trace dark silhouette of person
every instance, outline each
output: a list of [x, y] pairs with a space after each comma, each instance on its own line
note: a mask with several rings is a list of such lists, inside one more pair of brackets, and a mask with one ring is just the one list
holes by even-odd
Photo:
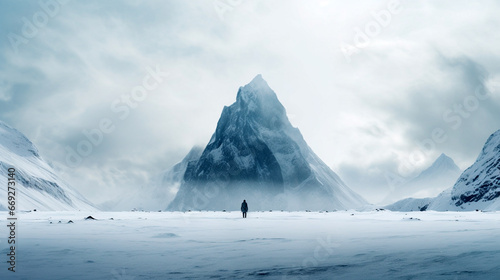
[[241, 205], [241, 209], [243, 216], [243, 218], [246, 218], [247, 217], [248, 207], [246, 200], [243, 200], [243, 203]]

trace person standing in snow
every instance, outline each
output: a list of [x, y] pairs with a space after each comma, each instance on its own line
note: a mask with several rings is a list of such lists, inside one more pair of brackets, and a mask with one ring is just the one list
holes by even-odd
[[247, 217], [248, 207], [246, 200], [243, 200], [243, 203], [241, 205], [241, 209], [243, 216], [243, 218], [246, 218]]

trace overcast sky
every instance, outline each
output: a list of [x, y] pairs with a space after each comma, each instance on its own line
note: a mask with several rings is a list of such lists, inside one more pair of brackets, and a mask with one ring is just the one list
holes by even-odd
[[[488, 136], [500, 128], [500, 3], [496, 1], [266, 1], [262, 0], [172, 1], [48, 1], [12, 1], [0, 0], [0, 119], [26, 134], [38, 147], [42, 156], [53, 164], [73, 186], [95, 203], [104, 202], [115, 194], [145, 187], [151, 178], [181, 160], [193, 145], [206, 145], [214, 131], [223, 106], [233, 104], [238, 89], [260, 73], [274, 90], [285, 107], [292, 124], [299, 128], [312, 149], [357, 192], [374, 204], [382, 199], [392, 190], [386, 176], [409, 178], [428, 166], [442, 153], [449, 154], [463, 170], [472, 164]], [[83, 132], [99, 128], [101, 121], [108, 132], [78, 164], [74, 158], [68, 163], [68, 148], [76, 151], [86, 137]], [[428, 149], [423, 153], [416, 152], [423, 141]]]

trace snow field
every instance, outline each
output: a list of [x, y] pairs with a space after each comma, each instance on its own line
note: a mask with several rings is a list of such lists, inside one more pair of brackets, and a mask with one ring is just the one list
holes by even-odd
[[[10, 273], [4, 261], [0, 268], [0, 279], [236, 279], [491, 279], [500, 279], [500, 241], [500, 212], [361, 212], [348, 211], [330, 212], [249, 212], [247, 219], [242, 219], [239, 212], [37, 212], [21, 213], [18, 224], [17, 273]], [[0, 250], [4, 257], [8, 251], [7, 243], [3, 241]], [[7, 212], [0, 212], [2, 223], [6, 224]], [[98, 220], [83, 220], [90, 214]], [[7, 236], [6, 230], [2, 228], [1, 236]]]

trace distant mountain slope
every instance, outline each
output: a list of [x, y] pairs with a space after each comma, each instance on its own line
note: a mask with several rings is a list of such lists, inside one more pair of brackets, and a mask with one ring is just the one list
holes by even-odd
[[490, 136], [483, 147], [481, 152], [473, 165], [464, 171], [448, 195], [439, 196], [431, 203], [430, 208], [436, 210], [473, 210], [477, 209], [486, 210], [500, 210], [500, 129]]
[[214, 134], [199, 160], [188, 165], [183, 182], [174, 200], [169, 206], [168, 210], [209, 210], [238, 209], [242, 200], [246, 198], [252, 210], [286, 209], [297, 210], [349, 209], [359, 207], [366, 204], [365, 200], [346, 186], [344, 182], [312, 151], [304, 140], [299, 130], [291, 125], [287, 117], [285, 109], [278, 99], [275, 93], [259, 74], [247, 85], [239, 89], [235, 104], [224, 108]]
[[[181, 162], [178, 163], [171, 168], [162, 173], [157, 183], [157, 188], [161, 190], [160, 192], [166, 191], [170, 193], [176, 193], [180, 187], [181, 183], [183, 182], [185, 173], [190, 163], [197, 162], [200, 158], [203, 152], [203, 148], [195, 146], [190, 151]], [[168, 201], [162, 209], [165, 209], [168, 205], [170, 201]], [[161, 198], [163, 201], [164, 199], [162, 196]]]
[[[16, 169], [15, 176], [16, 180], [17, 210], [29, 210], [33, 209], [42, 210], [96, 210], [94, 206], [66, 183], [60, 179], [54, 171], [40, 156], [38, 150], [29, 139], [24, 136], [23, 134], [0, 121], [0, 191], [4, 197], [7, 193], [7, 187], [8, 169], [12, 167]], [[0, 208], [7, 208], [6, 203], [7, 199], [0, 200]]]
[[429, 205], [433, 200], [433, 198], [407, 198], [382, 208], [393, 211], [425, 211], [428, 209]]
[[416, 177], [408, 181], [404, 184], [398, 187], [395, 191], [388, 195], [385, 201], [387, 203], [410, 197], [415, 198], [423, 198], [434, 197], [443, 191], [453, 186], [456, 181], [462, 172], [452, 159], [445, 154], [441, 154], [434, 162], [432, 165], [423, 171]]
[[[496, 211], [500, 210], [500, 129], [489, 137], [474, 164], [463, 172], [453, 187], [444, 191], [435, 198], [431, 199], [427, 206], [427, 210], [446, 211], [462, 211], [477, 210]], [[409, 211], [409, 208], [405, 207], [402, 203], [398, 202], [399, 206], [395, 204], [387, 207], [400, 211]], [[418, 203], [418, 201], [414, 201], [413, 204]]]
[[130, 210], [134, 209], [152, 211], [164, 210], [174, 198], [183, 180], [188, 164], [199, 159], [203, 151], [203, 148], [194, 146], [183, 160], [159, 175], [153, 178], [149, 184], [137, 189], [134, 193], [125, 193], [111, 200], [100, 205], [101, 208], [107, 210]]

